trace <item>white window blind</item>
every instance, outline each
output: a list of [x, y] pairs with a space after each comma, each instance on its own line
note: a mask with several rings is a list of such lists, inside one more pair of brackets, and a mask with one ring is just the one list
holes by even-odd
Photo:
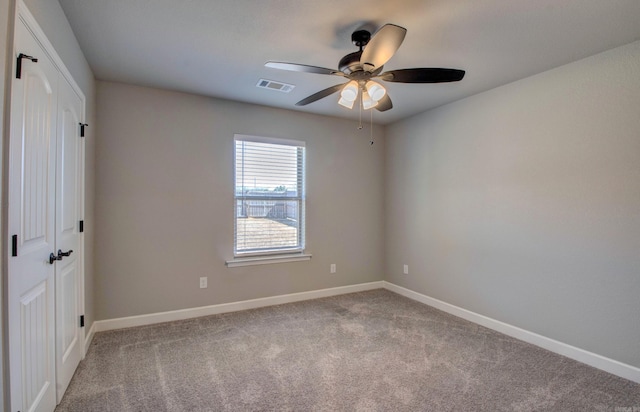
[[235, 172], [234, 255], [244, 255], [300, 252], [304, 251], [304, 227], [305, 191], [304, 182], [305, 160], [305, 143], [300, 141], [268, 138], [252, 136], [235, 135]]

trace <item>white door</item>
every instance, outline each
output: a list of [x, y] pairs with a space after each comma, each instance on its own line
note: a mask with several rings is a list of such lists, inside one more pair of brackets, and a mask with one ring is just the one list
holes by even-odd
[[16, 58], [20, 52], [38, 59], [37, 63], [23, 58], [21, 79], [14, 78], [12, 83], [11, 130], [10, 138], [8, 228], [10, 236], [18, 236], [15, 240], [17, 256], [13, 256], [13, 238], [9, 243], [8, 275], [9, 361], [12, 411], [53, 411], [56, 405], [55, 384], [55, 368], [54, 265], [49, 262], [49, 254], [55, 251], [55, 208], [56, 120], [57, 70], [44, 51], [31, 35], [22, 21], [18, 18], [15, 29]]
[[55, 265], [56, 337], [56, 384], [57, 402], [59, 403], [83, 355], [83, 340], [81, 336], [79, 290], [81, 286], [79, 265], [80, 261], [79, 221], [80, 205], [79, 198], [81, 177], [80, 173], [81, 157], [80, 121], [82, 117], [82, 101], [65, 79], [61, 76], [58, 83], [58, 99], [56, 177], [56, 209], [55, 230], [56, 256], [59, 250], [62, 257]]

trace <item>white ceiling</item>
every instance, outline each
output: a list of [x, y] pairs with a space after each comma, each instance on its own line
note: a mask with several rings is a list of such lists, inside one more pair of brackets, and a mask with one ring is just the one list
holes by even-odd
[[[345, 81], [339, 77], [277, 70], [263, 67], [268, 60], [292, 62], [336, 69], [340, 58], [358, 49], [349, 41], [351, 33], [364, 25], [378, 27], [388, 22], [408, 28], [405, 41], [384, 70], [418, 67], [447, 67], [467, 70], [466, 77], [459, 83], [427, 84], [385, 83], [395, 108], [383, 113], [374, 111], [374, 122], [386, 124], [467, 96], [483, 91], [640, 39], [640, 0], [634, 0], [238, 0], [59, 0], [97, 79], [149, 86], [302, 111], [356, 119], [359, 112], [337, 105], [337, 94], [303, 107], [294, 106], [296, 102], [320, 90]], [[289, 94], [254, 87], [260, 78], [295, 84], [295, 89]]]

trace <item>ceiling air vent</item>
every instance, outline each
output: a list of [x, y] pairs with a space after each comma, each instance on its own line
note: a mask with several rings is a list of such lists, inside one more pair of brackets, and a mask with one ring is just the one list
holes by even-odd
[[294, 85], [264, 79], [260, 79], [256, 86], [260, 88], [263, 88], [282, 92], [287, 93], [294, 89]]

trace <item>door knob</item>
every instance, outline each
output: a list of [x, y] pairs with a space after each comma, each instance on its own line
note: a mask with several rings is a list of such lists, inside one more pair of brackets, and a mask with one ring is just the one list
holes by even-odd
[[55, 253], [50, 253], [49, 259], [49, 263], [52, 264], [56, 261], [58, 260], [62, 260], [62, 256], [57, 256], [53, 254]]
[[72, 252], [73, 254], [73, 250], [70, 250], [66, 252], [62, 252], [60, 248], [57, 253], [57, 258], [58, 260], [62, 260], [63, 257], [68, 257]]

